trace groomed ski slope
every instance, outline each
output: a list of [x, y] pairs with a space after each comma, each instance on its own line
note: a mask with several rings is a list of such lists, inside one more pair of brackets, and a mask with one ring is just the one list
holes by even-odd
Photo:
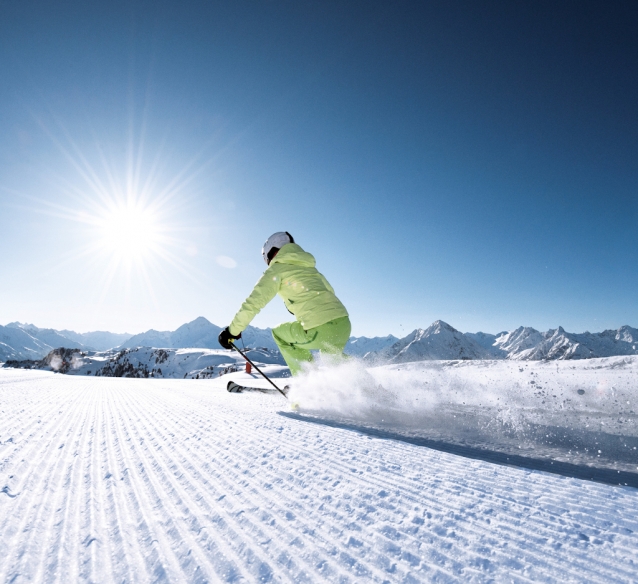
[[0, 370], [0, 582], [404, 582], [459, 581], [630, 582], [638, 580], [638, 490], [487, 462], [321, 422], [292, 412], [282, 396], [256, 393], [228, 394], [223, 387], [227, 380], [178, 380], [75, 377], [37, 371]]

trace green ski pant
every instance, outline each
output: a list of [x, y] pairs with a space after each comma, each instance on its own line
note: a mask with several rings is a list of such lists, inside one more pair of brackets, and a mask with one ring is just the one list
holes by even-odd
[[324, 324], [306, 331], [299, 322], [290, 322], [281, 324], [272, 330], [273, 337], [293, 375], [296, 375], [302, 371], [302, 362], [310, 362], [314, 359], [310, 350], [319, 350], [323, 353], [335, 355], [341, 355], [351, 333], [351, 325], [349, 317], [345, 316], [328, 322]]

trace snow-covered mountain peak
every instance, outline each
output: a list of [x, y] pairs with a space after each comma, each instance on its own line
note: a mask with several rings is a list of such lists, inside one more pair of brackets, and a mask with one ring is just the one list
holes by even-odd
[[402, 341], [406, 341], [408, 343], [417, 342], [435, 335], [442, 335], [446, 337], [457, 335], [463, 335], [459, 331], [453, 328], [452, 326], [441, 320], [437, 320], [425, 329], [419, 328], [416, 329], [407, 335]]
[[398, 341], [380, 353], [368, 358], [380, 358], [385, 361], [396, 362], [404, 362], [425, 360], [456, 359], [480, 359], [489, 358], [489, 353], [476, 342], [443, 321], [437, 320], [426, 329], [416, 329], [404, 338]]
[[454, 334], [459, 332], [459, 331], [447, 323], [441, 320], [435, 320], [424, 332], [425, 335], [436, 334], [441, 334], [445, 332]]
[[175, 330], [171, 335], [171, 342], [173, 347], [208, 347], [216, 345], [218, 336], [221, 328], [213, 324], [205, 318], [201, 316], [190, 322], [186, 323]]
[[6, 324], [5, 327], [12, 328], [18, 328], [23, 330], [30, 329], [37, 330], [35, 331], [40, 330], [39, 328], [32, 324], [25, 323], [21, 323], [17, 321]]
[[198, 328], [207, 327], [212, 324], [209, 320], [202, 316], [200, 316], [191, 321], [186, 323], [175, 330], [179, 330], [185, 328], [195, 329]]
[[611, 332], [615, 332], [615, 339], [619, 341], [630, 343], [638, 343], [638, 329], [633, 328], [627, 325], [625, 325], [620, 327], [617, 331], [609, 331]]
[[543, 339], [543, 335], [534, 328], [521, 326], [511, 332], [505, 333], [495, 339], [494, 345], [498, 348], [507, 353], [513, 352], [518, 352], [532, 348], [539, 344]]
[[401, 341], [405, 341], [410, 342], [422, 338], [425, 333], [425, 329], [419, 328], [417, 328], [407, 335], [402, 339], [399, 340]]

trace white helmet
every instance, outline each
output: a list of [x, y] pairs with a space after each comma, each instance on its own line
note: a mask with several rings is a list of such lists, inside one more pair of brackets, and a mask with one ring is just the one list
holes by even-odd
[[276, 232], [267, 239], [262, 248], [262, 255], [267, 265], [268, 265], [274, 256], [279, 250], [280, 248], [289, 243], [294, 243], [293, 237], [287, 232]]

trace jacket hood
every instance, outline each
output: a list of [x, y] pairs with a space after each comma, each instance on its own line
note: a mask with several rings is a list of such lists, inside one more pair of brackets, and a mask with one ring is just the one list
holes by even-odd
[[315, 267], [316, 262], [314, 257], [310, 253], [306, 252], [298, 245], [293, 243], [290, 243], [283, 246], [277, 254], [271, 261], [271, 265], [275, 263], [281, 263], [297, 265], [307, 267]]

